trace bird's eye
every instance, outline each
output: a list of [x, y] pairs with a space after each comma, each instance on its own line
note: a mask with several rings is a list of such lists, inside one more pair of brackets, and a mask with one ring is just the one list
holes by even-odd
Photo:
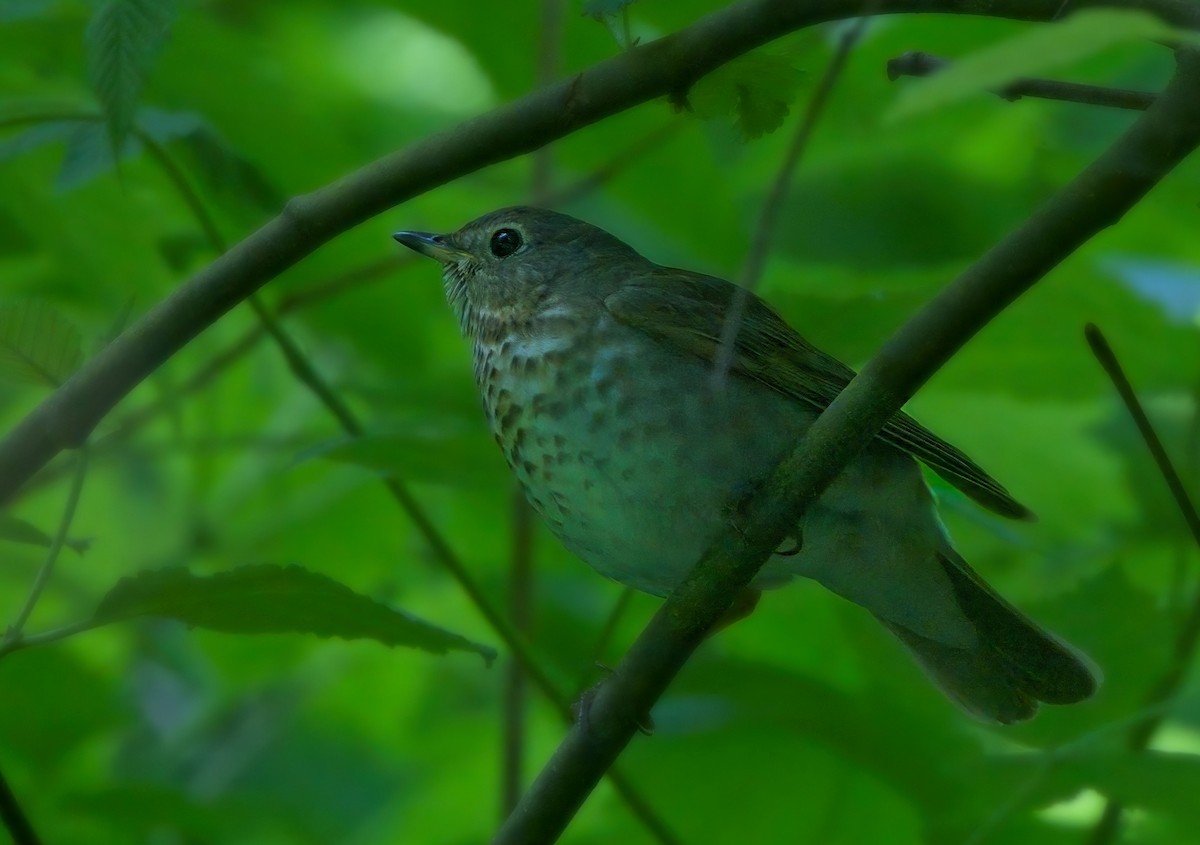
[[499, 258], [507, 257], [517, 251], [523, 244], [522, 236], [516, 229], [504, 228], [496, 231], [492, 236], [490, 242], [490, 249], [493, 255]]

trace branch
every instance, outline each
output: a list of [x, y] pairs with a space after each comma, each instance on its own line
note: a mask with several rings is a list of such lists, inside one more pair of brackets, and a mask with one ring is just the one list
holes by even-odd
[[[116, 403], [207, 326], [270, 280], [342, 232], [414, 196], [486, 166], [524, 154], [604, 118], [665, 94], [686, 92], [695, 81], [735, 57], [801, 27], [861, 14], [861, 0], [751, 0], [723, 9], [678, 32], [602, 62], [581, 73], [367, 165], [328, 186], [289, 201], [282, 213], [194, 276], [100, 353], [21, 421], [0, 444], [0, 507], [61, 449], [78, 446]], [[1052, 21], [1062, 9], [1059, 0], [880, 0], [877, 13], [929, 12], [988, 15], [1033, 21]], [[1075, 9], [1103, 6], [1145, 9], [1176, 25], [1200, 30], [1200, 6], [1183, 0], [1078, 0]]]
[[799, 520], [807, 506], [916, 390], [989, 320], [1100, 230], [1115, 223], [1200, 142], [1200, 55], [1180, 53], [1175, 76], [1154, 105], [1099, 158], [911, 319], [881, 350], [817, 420], [797, 449], [779, 466], [759, 492], [740, 509], [740, 526], [718, 538], [686, 580], [674, 591], [591, 702], [586, 718], [573, 728], [494, 841], [494, 845], [542, 845], [556, 841], [599, 778], [632, 738], [638, 724], [709, 630]]
[[[1019, 78], [992, 92], [1009, 102], [1028, 97], [1131, 110], [1145, 110], [1154, 102], [1155, 94], [1147, 92], [1036, 78]], [[888, 79], [894, 81], [903, 76], [924, 77], [938, 72], [951, 65], [949, 61], [923, 52], [911, 51], [887, 62]]]

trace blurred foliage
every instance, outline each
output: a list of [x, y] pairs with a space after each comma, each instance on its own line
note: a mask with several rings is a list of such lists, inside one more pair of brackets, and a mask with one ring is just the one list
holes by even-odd
[[[1200, 697], [1193, 672], [1149, 755], [1124, 750], [1129, 723], [1170, 664], [1172, 643], [1195, 586], [1195, 549], [1113, 392], [1082, 341], [1081, 325], [1094, 320], [1108, 335], [1191, 485], [1200, 469], [1197, 198], [1200, 162], [1193, 160], [991, 324], [910, 405], [923, 421], [977, 458], [1043, 518], [1036, 525], [1001, 525], [943, 486], [944, 515], [964, 554], [1011, 599], [1090, 653], [1107, 675], [1098, 698], [1008, 730], [978, 726], [948, 704], [868, 615], [809, 584], [768, 595], [755, 615], [706, 644], [656, 710], [657, 734], [634, 741], [623, 761], [632, 781], [684, 842], [1080, 843], [1108, 794], [1131, 804], [1130, 842], [1196, 841]], [[213, 258], [197, 205], [232, 244], [277, 212], [285, 199], [532, 89], [539, 41], [537, 3], [486, 7], [464, 1], [243, 3], [239, 0], [0, 0], [0, 418], [10, 427], [84, 358]], [[499, 641], [379, 484], [382, 475], [404, 479], [496, 604], [505, 600], [511, 489], [476, 406], [468, 357], [433, 267], [396, 255], [394, 228], [443, 230], [530, 195], [530, 162], [518, 159], [451, 183], [346, 234], [270, 284], [264, 294], [320, 370], [368, 423], [372, 437], [351, 444], [258, 330], [252, 313], [237, 308], [141, 385], [97, 431], [70, 543], [25, 630], [35, 638], [90, 619], [104, 596], [151, 602], [133, 588], [244, 584], [244, 573], [310, 572], [299, 579], [365, 602], [342, 615], [365, 628], [413, 614], [478, 644]], [[47, 842], [459, 843], [483, 841], [499, 820], [502, 675], [475, 657], [271, 632], [245, 637], [154, 619], [128, 620], [0, 659], [0, 766]], [[1134, 117], [1079, 105], [991, 97], [996, 58], [1035, 38], [1038, 66], [1081, 82], [1156, 90], [1171, 72], [1166, 50], [1092, 23], [1062, 49], [1052, 28], [983, 19], [926, 16], [877, 20], [855, 50], [791, 189], [761, 292], [815, 343], [858, 365], [910, 314], [1102, 150]], [[796, 34], [730, 64], [678, 102], [650, 102], [562, 140], [552, 148], [554, 185], [573, 190], [562, 209], [602, 225], [660, 262], [735, 277], [797, 114], [832, 55], [834, 27]], [[593, 661], [614, 662], [657, 604], [637, 595], [601, 655], [594, 645], [620, 590], [578, 563], [538, 528], [534, 648], [553, 676], [594, 683]], [[718, 2], [569, 2], [561, 39], [564, 75], [690, 23]], [[4, 619], [15, 619], [61, 522], [74, 459], [66, 454], [31, 485], [2, 521]], [[653, 842], [606, 783], [586, 804], [564, 842]], [[238, 597], [241, 617], [221, 630], [319, 631], [332, 604], [318, 601], [293, 618], [279, 589]], [[949, 96], [933, 81], [885, 80], [886, 60], [914, 48], [959, 62]], [[534, 771], [563, 732], [555, 710], [532, 693], [527, 758]], [[169, 615], [200, 626], [211, 619], [184, 602]]]

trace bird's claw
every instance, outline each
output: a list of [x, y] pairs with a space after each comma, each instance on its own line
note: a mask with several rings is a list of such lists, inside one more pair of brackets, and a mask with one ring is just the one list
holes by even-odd
[[[606, 677], [582, 692], [572, 705], [572, 711], [577, 724], [586, 731], [590, 729], [590, 712], [593, 700], [613, 670], [609, 667], [598, 662], [594, 665], [605, 673]], [[635, 719], [637, 731], [645, 736], [653, 736], [655, 729], [655, 725], [652, 716], [648, 712]]]

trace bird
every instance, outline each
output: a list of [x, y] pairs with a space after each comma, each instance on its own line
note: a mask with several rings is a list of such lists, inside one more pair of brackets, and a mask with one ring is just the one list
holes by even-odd
[[[395, 241], [440, 263], [447, 300], [471, 346], [474, 377], [492, 434], [533, 508], [567, 549], [604, 576], [654, 596], [668, 595], [729, 523], [730, 503], [762, 481], [799, 442], [814, 420], [855, 375], [851, 368], [811, 345], [760, 297], [719, 277], [658, 265], [603, 229], [556, 211], [519, 205], [488, 213], [447, 234], [396, 231]], [[1033, 514], [969, 457], [900, 411], [807, 509], [791, 540], [775, 551], [749, 586], [754, 593], [808, 578], [873, 614], [904, 645], [934, 684], [969, 714], [985, 722], [1011, 724], [1033, 717], [1041, 703], [1070, 705], [1094, 695], [1100, 672], [1084, 654], [1028, 618], [991, 588], [954, 549], [918, 461], [987, 510], [1012, 519], [1031, 519]], [[745, 300], [730, 355], [722, 352], [722, 332], [740, 289]], [[729, 369], [724, 379], [712, 378], [723, 360]]]

